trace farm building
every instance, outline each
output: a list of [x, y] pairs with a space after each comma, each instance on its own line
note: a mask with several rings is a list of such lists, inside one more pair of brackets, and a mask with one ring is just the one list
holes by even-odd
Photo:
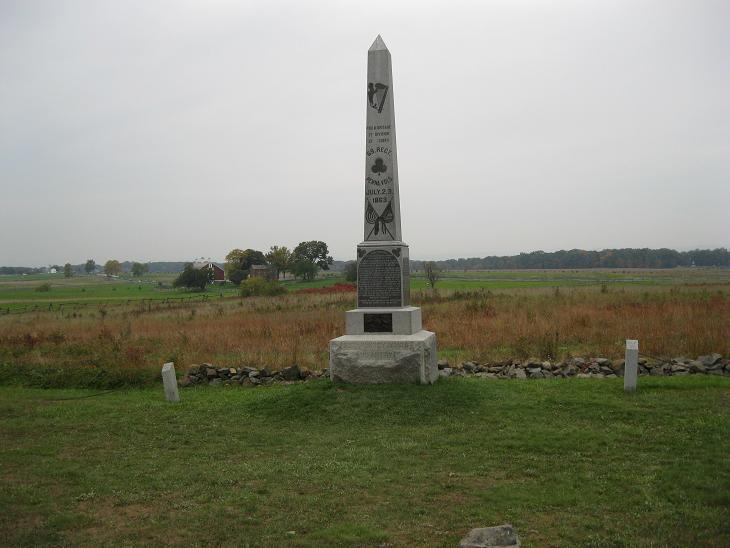
[[205, 268], [209, 268], [213, 273], [213, 281], [221, 283], [225, 281], [225, 274], [224, 269], [220, 266], [212, 262], [199, 262], [193, 263], [194, 268], [198, 269]]
[[276, 280], [276, 274], [275, 270], [268, 265], [252, 265], [250, 269], [250, 273], [249, 277], [253, 278], [258, 277], [263, 278], [269, 280]]

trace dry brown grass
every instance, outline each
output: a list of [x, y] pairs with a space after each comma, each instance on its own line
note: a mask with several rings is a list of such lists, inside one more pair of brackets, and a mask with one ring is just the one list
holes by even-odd
[[727, 292], [683, 291], [657, 291], [649, 292], [633, 290], [604, 293], [597, 290], [562, 290], [557, 294], [544, 290], [507, 294], [486, 295], [480, 298], [444, 303], [425, 310], [427, 328], [438, 333], [441, 348], [459, 349], [459, 355], [484, 360], [512, 357], [523, 358], [530, 356], [557, 359], [572, 355], [618, 357], [623, 355], [625, 338], [639, 339], [642, 353], [658, 356], [697, 355], [710, 352], [730, 353], [730, 299]]
[[[86, 312], [79, 316], [45, 313], [0, 317], [0, 362], [33, 366], [107, 368], [158, 370], [162, 363], [173, 359], [180, 368], [205, 361], [227, 366], [250, 365], [277, 369], [295, 362], [311, 370], [327, 367], [327, 341], [344, 333], [344, 310], [353, 306], [353, 294], [326, 295], [288, 295], [272, 298], [234, 299], [214, 303], [164, 307], [150, 311], [133, 305], [110, 311], [103, 317], [97, 312]], [[419, 293], [413, 296], [422, 305], [425, 328], [437, 332], [440, 354], [451, 359], [497, 360], [512, 357], [562, 358], [569, 355], [621, 357], [625, 338], [637, 338], [643, 353], [657, 356], [697, 355], [714, 351], [730, 356], [730, 293], [727, 287], [705, 288], [684, 287], [661, 289], [626, 288], [604, 293], [597, 289], [511, 290], [467, 294], [446, 293], [438, 300]]]

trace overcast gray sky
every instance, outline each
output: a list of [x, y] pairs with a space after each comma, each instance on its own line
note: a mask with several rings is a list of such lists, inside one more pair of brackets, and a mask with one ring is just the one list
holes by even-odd
[[30, 265], [97, 260], [188, 260], [202, 256], [220, 259], [234, 247], [262, 249], [312, 239], [326, 240], [335, 259], [351, 259], [362, 235], [367, 48], [380, 32], [393, 58], [403, 235], [414, 259], [447, 258], [575, 248], [640, 247], [692, 248], [730, 246], [730, 2], [726, 0], [534, 1], [296, 2], [0, 0], [0, 265]]

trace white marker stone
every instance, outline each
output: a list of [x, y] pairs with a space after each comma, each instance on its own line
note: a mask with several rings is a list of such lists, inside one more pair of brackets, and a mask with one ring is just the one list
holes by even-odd
[[179, 402], [180, 400], [177, 381], [173, 362], [164, 364], [162, 371], [162, 376], [166, 399], [171, 402]]
[[635, 391], [637, 386], [638, 364], [638, 340], [626, 340], [625, 360], [624, 377], [624, 387], [625, 391]]

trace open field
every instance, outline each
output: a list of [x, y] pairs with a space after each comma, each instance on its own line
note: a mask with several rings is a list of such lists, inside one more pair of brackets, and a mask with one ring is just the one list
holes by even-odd
[[[0, 308], [8, 312], [55, 308], [62, 305], [82, 307], [101, 303], [120, 304], [134, 301], [175, 299], [195, 297], [201, 297], [172, 289], [173, 275], [149, 275], [137, 281], [127, 278], [108, 278], [104, 276], [80, 276], [65, 278], [59, 275], [32, 275], [22, 277], [0, 276]], [[230, 289], [211, 288], [208, 292], [209, 297], [219, 297], [221, 292], [228, 296], [234, 296], [235, 292]], [[50, 291], [37, 291], [44, 284], [50, 284]]]
[[[173, 289], [171, 285], [176, 276], [171, 274], [145, 275], [142, 279], [120, 278], [108, 278], [104, 276], [79, 276], [64, 278], [60, 275], [41, 274], [25, 276], [0, 276], [0, 314], [6, 313], [32, 312], [59, 308], [68, 310], [96, 308], [100, 305], [118, 306], [146, 301], [153, 303], [165, 301], [197, 301], [236, 297], [240, 291], [232, 284], [210, 285], [204, 293]], [[281, 283], [291, 291], [307, 287], [319, 287], [329, 285], [342, 280], [335, 276], [327, 276], [310, 282], [301, 282], [294, 280], [286, 280]], [[50, 284], [50, 291], [37, 291], [44, 284]]]
[[[437, 283], [438, 289], [494, 289], [542, 287], [583, 287], [604, 285], [610, 287], [637, 286], [702, 285], [730, 284], [730, 269], [703, 269], [677, 268], [675, 269], [574, 269], [527, 270], [453, 271], [441, 272], [441, 278]], [[428, 286], [422, 272], [418, 272], [413, 275], [411, 287], [415, 289], [424, 289]]]
[[[202, 544], [273, 546], [453, 546], [470, 527], [512, 522], [527, 546], [727, 546], [730, 542], [730, 378], [715, 376], [640, 378], [638, 394], [624, 395], [620, 379], [501, 381], [472, 378], [443, 379], [433, 386], [334, 387], [326, 380], [253, 389], [234, 387], [184, 389], [180, 405], [164, 403], [159, 377], [161, 363], [174, 360], [180, 373], [193, 363], [280, 368], [296, 363], [311, 370], [327, 367], [327, 341], [344, 333], [344, 311], [354, 306], [353, 291], [245, 299], [211, 294], [205, 302], [104, 298], [110, 286], [100, 280], [97, 300], [86, 306], [0, 315], [0, 545], [80, 544], [85, 545]], [[438, 332], [439, 357], [484, 361], [530, 357], [561, 359], [570, 355], [622, 357], [625, 338], [639, 338], [642, 354], [666, 356], [730, 353], [730, 280], [726, 271], [661, 272], [523, 272], [455, 273], [434, 291], [413, 289], [413, 301], [423, 307], [425, 328]], [[328, 286], [341, 280], [333, 277], [308, 284], [290, 283], [291, 289]], [[124, 388], [106, 393], [60, 387]], [[116, 291], [145, 292], [122, 280]], [[67, 291], [95, 290], [74, 280]], [[165, 292], [151, 282], [150, 294]]]
[[431, 386], [332, 387], [328, 381], [255, 389], [184, 389], [182, 404], [166, 404], [161, 388], [121, 391], [95, 397], [89, 392], [0, 387], [0, 544], [8, 546], [57, 544], [76, 545], [453, 546], [472, 527], [511, 522], [527, 547], [729, 546], [730, 540], [730, 378], [705, 377], [642, 378], [636, 395], [623, 394], [621, 380], [490, 381], [482, 379], [448, 379]]
[[[106, 305], [81, 309], [66, 309], [0, 316], [0, 368], [23, 377], [28, 382], [45, 386], [115, 386], [126, 383], [141, 384], [155, 380], [162, 362], [174, 361], [180, 370], [195, 363], [210, 362], [223, 366], [247, 365], [277, 369], [296, 363], [313, 371], [327, 367], [327, 341], [344, 333], [344, 311], [354, 306], [355, 294], [351, 292], [315, 295], [293, 293], [273, 298], [212, 298], [202, 303], [166, 301], [123, 301], [116, 308]], [[572, 355], [622, 358], [625, 338], [639, 338], [643, 354], [669, 358], [682, 355], [690, 357], [716, 352], [730, 356], [730, 285], [725, 281], [708, 282], [710, 276], [700, 271], [687, 283], [622, 284], [579, 286], [529, 287], [465, 290], [413, 291], [413, 301], [423, 307], [424, 326], [438, 334], [439, 356], [452, 360], [473, 359], [483, 361], [530, 357], [561, 359]], [[334, 279], [316, 281], [317, 285], [332, 283]]]
[[[239, 290], [230, 284], [210, 286], [204, 294], [172, 289], [173, 274], [160, 274], [146, 275], [138, 280], [127, 277], [109, 278], [102, 276], [77, 276], [66, 279], [61, 275], [38, 274], [26, 276], [0, 276], [0, 314], [42, 311], [60, 307], [66, 310], [95, 308], [100, 305], [119, 306], [141, 302], [159, 303], [165, 301], [198, 301], [236, 298]], [[695, 286], [711, 287], [725, 285], [730, 287], [730, 269], [696, 269], [659, 270], [623, 269], [493, 271], [445, 271], [437, 284], [438, 291], [461, 290], [465, 291], [530, 288], [602, 287], [609, 288], [640, 286], [644, 287]], [[290, 291], [311, 287], [324, 287], [345, 281], [336, 273], [329, 272], [314, 281], [304, 282], [291, 279], [281, 282]], [[414, 272], [411, 281], [412, 290], [426, 290], [428, 286], [422, 272]], [[37, 291], [38, 286], [50, 284], [50, 291]]]

